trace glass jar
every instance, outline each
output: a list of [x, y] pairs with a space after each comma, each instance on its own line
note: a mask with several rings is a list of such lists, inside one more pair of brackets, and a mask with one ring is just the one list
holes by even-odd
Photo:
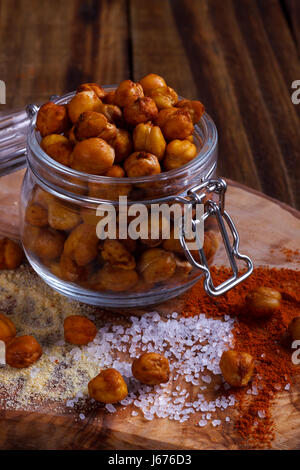
[[[211, 118], [206, 113], [195, 127], [194, 142], [198, 149], [198, 154], [192, 161], [180, 168], [156, 175], [137, 178], [116, 178], [86, 174], [61, 165], [45, 153], [40, 146], [40, 136], [35, 127], [36, 113], [31, 120], [28, 136], [27, 157], [27, 170], [23, 183], [21, 197], [21, 237], [25, 253], [32, 267], [52, 288], [69, 297], [85, 303], [107, 307], [135, 307], [155, 304], [177, 296], [187, 290], [204, 275], [206, 290], [213, 292], [208, 266], [217, 248], [217, 239], [214, 232], [217, 224], [211, 222], [210, 216], [214, 210], [220, 214], [220, 205], [208, 201], [207, 211], [203, 218], [205, 222], [204, 247], [197, 256], [188, 250], [182, 236], [177, 240], [169, 240], [162, 238], [158, 227], [158, 237], [146, 240], [141, 237], [137, 240], [128, 239], [111, 242], [99, 240], [96, 230], [103, 216], [99, 215], [99, 209], [109, 206], [116, 210], [116, 217], [120, 224], [122, 207], [119, 196], [126, 200], [128, 209], [135, 204], [142, 204], [149, 208], [151, 204], [170, 204], [177, 201], [183, 209], [185, 202], [204, 202], [203, 186], [220, 194], [221, 185], [214, 182], [217, 160], [217, 130]], [[233, 265], [234, 279], [227, 283], [226, 290], [241, 279]], [[72, 97], [72, 93], [54, 100], [58, 104], [67, 103]], [[217, 221], [222, 232], [224, 228], [220, 216]], [[205, 183], [213, 178], [212, 189]], [[222, 233], [223, 239], [228, 245], [228, 237]], [[248, 274], [252, 268], [248, 265]]]

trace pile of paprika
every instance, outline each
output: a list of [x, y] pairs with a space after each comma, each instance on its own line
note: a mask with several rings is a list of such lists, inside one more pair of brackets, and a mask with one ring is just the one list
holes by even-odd
[[[215, 298], [210, 298], [205, 294], [201, 281], [197, 284], [185, 295], [183, 311], [183, 316], [191, 316], [201, 313], [214, 317], [229, 315], [236, 318], [234, 329], [234, 350], [250, 353], [255, 360], [255, 373], [251, 386], [229, 390], [236, 395], [238, 416], [235, 423], [235, 428], [246, 447], [261, 447], [270, 446], [275, 436], [276, 427], [272, 417], [272, 406], [276, 397], [281, 391], [289, 390], [300, 371], [300, 366], [293, 364], [292, 357], [294, 351], [291, 347], [291, 340], [287, 334], [287, 328], [291, 320], [300, 315], [300, 297], [299, 293], [300, 277], [300, 271], [262, 267], [255, 269], [252, 275], [242, 283], [221, 297]], [[280, 292], [282, 298], [280, 308], [269, 317], [257, 318], [247, 310], [245, 300], [246, 294], [260, 286], [270, 287]], [[222, 267], [211, 267], [215, 284], [219, 284], [230, 275], [229, 269]]]

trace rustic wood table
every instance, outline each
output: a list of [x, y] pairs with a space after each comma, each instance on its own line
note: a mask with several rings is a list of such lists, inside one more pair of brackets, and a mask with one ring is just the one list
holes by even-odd
[[78, 0], [62, 2], [58, 0], [0, 0], [0, 79], [7, 83], [7, 108], [45, 100], [52, 94], [58, 94], [75, 89], [81, 82], [96, 81], [105, 84], [117, 83], [128, 77], [137, 80], [149, 72], [155, 72], [164, 76], [170, 85], [187, 97], [202, 100], [215, 121], [220, 133], [219, 173], [267, 194], [295, 207], [300, 207], [300, 107], [291, 102], [292, 82], [300, 78], [299, 48], [300, 44], [300, 0]]

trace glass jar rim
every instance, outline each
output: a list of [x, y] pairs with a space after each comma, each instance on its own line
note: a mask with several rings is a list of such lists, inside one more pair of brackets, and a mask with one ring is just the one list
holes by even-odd
[[[54, 170], [63, 177], [66, 176], [75, 178], [79, 180], [106, 184], [111, 183], [120, 185], [125, 184], [132, 184], [151, 183], [163, 181], [172, 178], [180, 176], [180, 174], [191, 169], [197, 170], [199, 166], [206, 164], [209, 159], [211, 154], [216, 148], [218, 140], [218, 133], [214, 122], [208, 113], [204, 113], [199, 122], [202, 126], [204, 133], [204, 138], [200, 149], [196, 157], [192, 160], [179, 168], [153, 175], [148, 176], [119, 178], [101, 175], [95, 175], [75, 170], [61, 164], [49, 156], [41, 147], [37, 137], [36, 123], [37, 113], [35, 113], [30, 122], [27, 142], [28, 146], [35, 157], [39, 159], [39, 163], [45, 163], [49, 168]], [[76, 92], [71, 92], [63, 96], [51, 100], [57, 104], [65, 104], [74, 96]], [[108, 92], [116, 89], [117, 85], [108, 85], [102, 87]], [[196, 123], [194, 134], [200, 128]], [[183, 99], [180, 95], [179, 99]]]

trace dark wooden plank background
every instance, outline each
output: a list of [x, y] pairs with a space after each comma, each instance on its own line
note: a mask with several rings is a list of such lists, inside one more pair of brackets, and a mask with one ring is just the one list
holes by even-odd
[[219, 174], [229, 177], [296, 207], [300, 208], [300, 107], [291, 102], [291, 83], [300, 78], [300, 0], [64, 0], [0, 0], [0, 79], [5, 81], [7, 86], [7, 108], [45, 100], [52, 94], [59, 94], [74, 89], [83, 81], [97, 81], [103, 84], [116, 83], [128, 77], [137, 80], [149, 72], [160, 73], [181, 95], [202, 100], [215, 120], [220, 134]]

